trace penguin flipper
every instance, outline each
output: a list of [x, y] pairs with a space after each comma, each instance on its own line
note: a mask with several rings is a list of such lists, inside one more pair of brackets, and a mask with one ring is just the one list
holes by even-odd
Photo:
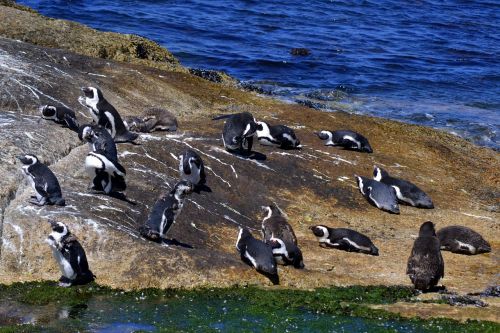
[[75, 118], [68, 114], [65, 114], [64, 117], [65, 122], [68, 128], [75, 132], [79, 133], [79, 125], [76, 119], [77, 118]]
[[128, 131], [119, 135], [117, 134], [114, 139], [115, 142], [118, 143], [122, 143], [131, 142], [131, 143], [138, 138], [139, 135], [137, 133], [133, 133], [133, 132]]

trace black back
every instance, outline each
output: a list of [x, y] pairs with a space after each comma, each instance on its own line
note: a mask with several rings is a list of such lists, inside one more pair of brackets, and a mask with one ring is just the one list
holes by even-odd
[[42, 193], [46, 193], [45, 197], [49, 199], [50, 203], [54, 204], [60, 201], [62, 197], [62, 193], [60, 185], [57, 178], [53, 172], [44, 164], [40, 162], [38, 162], [33, 165], [29, 166], [27, 171], [32, 175], [35, 185], [37, 192]]

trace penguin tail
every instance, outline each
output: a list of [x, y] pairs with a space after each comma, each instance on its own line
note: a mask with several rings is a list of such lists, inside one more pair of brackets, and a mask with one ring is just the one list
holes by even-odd
[[65, 206], [65, 199], [61, 197], [62, 198], [58, 198], [54, 200], [54, 204], [60, 206]]
[[234, 115], [232, 114], [228, 114], [226, 115], [220, 115], [212, 118], [212, 120], [218, 120], [230, 118], [230, 117]]
[[115, 142], [118, 143], [132, 142], [137, 139], [139, 135], [137, 133], [133, 133], [133, 132], [128, 131], [120, 135], [117, 135], [114, 139]]

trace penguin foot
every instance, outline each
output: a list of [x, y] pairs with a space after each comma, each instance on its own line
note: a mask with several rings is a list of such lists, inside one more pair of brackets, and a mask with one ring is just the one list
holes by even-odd
[[160, 233], [156, 231], [151, 230], [149, 227], [145, 226], [139, 228], [140, 235], [147, 239], [156, 242], [161, 243], [162, 241], [162, 239]]
[[58, 285], [61, 287], [65, 287], [65, 288], [73, 286], [72, 285], [72, 281], [66, 277], [65, 276], [61, 276], [59, 280], [59, 281]]
[[30, 199], [28, 202], [35, 205], [40, 206], [44, 206], [46, 204], [46, 200], [44, 199], [43, 199], [39, 201], [37, 200], [39, 199], [33, 198], [35, 199]]

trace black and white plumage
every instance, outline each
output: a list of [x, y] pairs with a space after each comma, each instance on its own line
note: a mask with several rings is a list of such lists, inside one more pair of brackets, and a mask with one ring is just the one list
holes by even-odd
[[465, 226], [455, 226], [442, 227], [437, 233], [437, 236], [440, 242], [441, 250], [449, 251], [460, 254], [472, 255], [491, 252], [491, 246], [479, 233]]
[[108, 131], [99, 125], [82, 125], [79, 130], [79, 138], [88, 142], [90, 146], [90, 151], [85, 160], [85, 168], [92, 180], [91, 190], [104, 192], [107, 194], [124, 191], [126, 190], [126, 181], [125, 183], [126, 170], [118, 161], [116, 145]]
[[373, 150], [367, 139], [362, 135], [356, 132], [349, 130], [342, 130], [332, 131], [322, 130], [322, 131], [315, 133], [321, 140], [326, 140], [325, 145], [330, 146], [340, 146], [346, 149], [355, 150], [372, 154]]
[[396, 195], [399, 201], [412, 206], [420, 208], [425, 208], [430, 209], [434, 208], [433, 202], [427, 194], [411, 182], [404, 180], [396, 178], [390, 176], [387, 171], [379, 167], [375, 166], [373, 174], [374, 174], [374, 180], [381, 182], [394, 188], [396, 192]]
[[298, 148], [300, 145], [300, 141], [296, 136], [294, 130], [284, 125], [276, 125], [272, 126], [265, 122], [261, 121], [256, 121], [257, 127], [256, 135], [257, 133], [257, 138], [260, 144], [268, 146], [275, 146], [286, 149]]
[[236, 248], [240, 254], [242, 260], [253, 267], [258, 271], [271, 275], [277, 275], [277, 267], [275, 258], [271, 246], [257, 239], [255, 239], [248, 229], [240, 227], [236, 243]]
[[124, 122], [127, 129], [131, 131], [149, 133], [155, 131], [176, 131], [178, 127], [178, 123], [176, 117], [169, 111], [163, 108], [154, 107], [146, 110], [143, 116], [137, 116], [125, 117]]
[[317, 238], [321, 247], [333, 248], [351, 252], [358, 252], [378, 256], [379, 254], [379, 250], [368, 237], [354, 230], [345, 228], [332, 228], [322, 225], [316, 225], [309, 228]]
[[194, 151], [190, 149], [188, 149], [179, 156], [179, 166], [180, 178], [188, 181], [195, 185], [201, 185], [206, 183], [206, 177], [204, 168], [204, 164], [200, 156]]
[[74, 111], [68, 108], [63, 106], [44, 105], [40, 106], [39, 110], [42, 114], [42, 118], [49, 120], [52, 120], [57, 123], [67, 127], [75, 132], [79, 130], [78, 129], [79, 125]]
[[140, 234], [147, 239], [157, 242], [161, 242], [162, 238], [168, 231], [174, 223], [178, 215], [181, 211], [186, 197], [193, 192], [194, 186], [191, 182], [183, 180], [177, 183], [171, 191], [157, 200], [152, 209], [145, 224], [141, 227], [139, 229]]
[[20, 155], [17, 157], [23, 165], [22, 170], [30, 182], [35, 193], [35, 196], [32, 196], [29, 202], [39, 206], [48, 205], [54, 205], [65, 206], [65, 200], [62, 196], [61, 188], [57, 178], [55, 175], [47, 166], [40, 162], [36, 156], [31, 154], [27, 154], [25, 155]]
[[243, 112], [243, 113], [224, 115], [213, 118], [212, 120], [226, 119], [223, 130], [222, 138], [225, 147], [228, 151], [243, 152], [250, 153], [253, 145], [253, 138], [257, 130], [257, 124], [252, 114], [248, 112]]
[[428, 221], [422, 224], [419, 231], [419, 236], [415, 241], [407, 265], [407, 271], [406, 273], [410, 278], [416, 289], [424, 291], [432, 288], [436, 286], [440, 278], [444, 277], [444, 263], [440, 249], [440, 242], [436, 235], [434, 225], [432, 222]]
[[85, 252], [78, 240], [68, 229], [64, 223], [51, 220], [49, 220], [52, 231], [46, 240], [52, 250], [54, 258], [58, 264], [62, 273], [59, 283], [60, 286], [67, 287], [74, 285], [86, 284], [93, 281], [95, 277], [93, 273], [90, 271]]
[[87, 107], [92, 117], [97, 124], [105, 128], [111, 135], [115, 142], [133, 142], [138, 136], [138, 135], [127, 130], [119, 113], [104, 97], [100, 89], [93, 87], [84, 87], [82, 90], [85, 96], [80, 96], [78, 100], [83, 106]]
[[266, 215], [262, 222], [262, 233], [264, 242], [268, 244], [272, 247], [275, 258], [278, 263], [284, 265], [292, 265], [296, 268], [304, 268], [302, 252], [298, 246], [297, 239], [293, 230], [293, 229], [285, 217], [276, 205], [272, 204], [268, 206], [263, 206], [262, 208]]
[[369, 203], [378, 208], [384, 211], [395, 214], [399, 214], [400, 213], [396, 191], [390, 186], [380, 182], [364, 177], [355, 175], [359, 189], [361, 193]]

